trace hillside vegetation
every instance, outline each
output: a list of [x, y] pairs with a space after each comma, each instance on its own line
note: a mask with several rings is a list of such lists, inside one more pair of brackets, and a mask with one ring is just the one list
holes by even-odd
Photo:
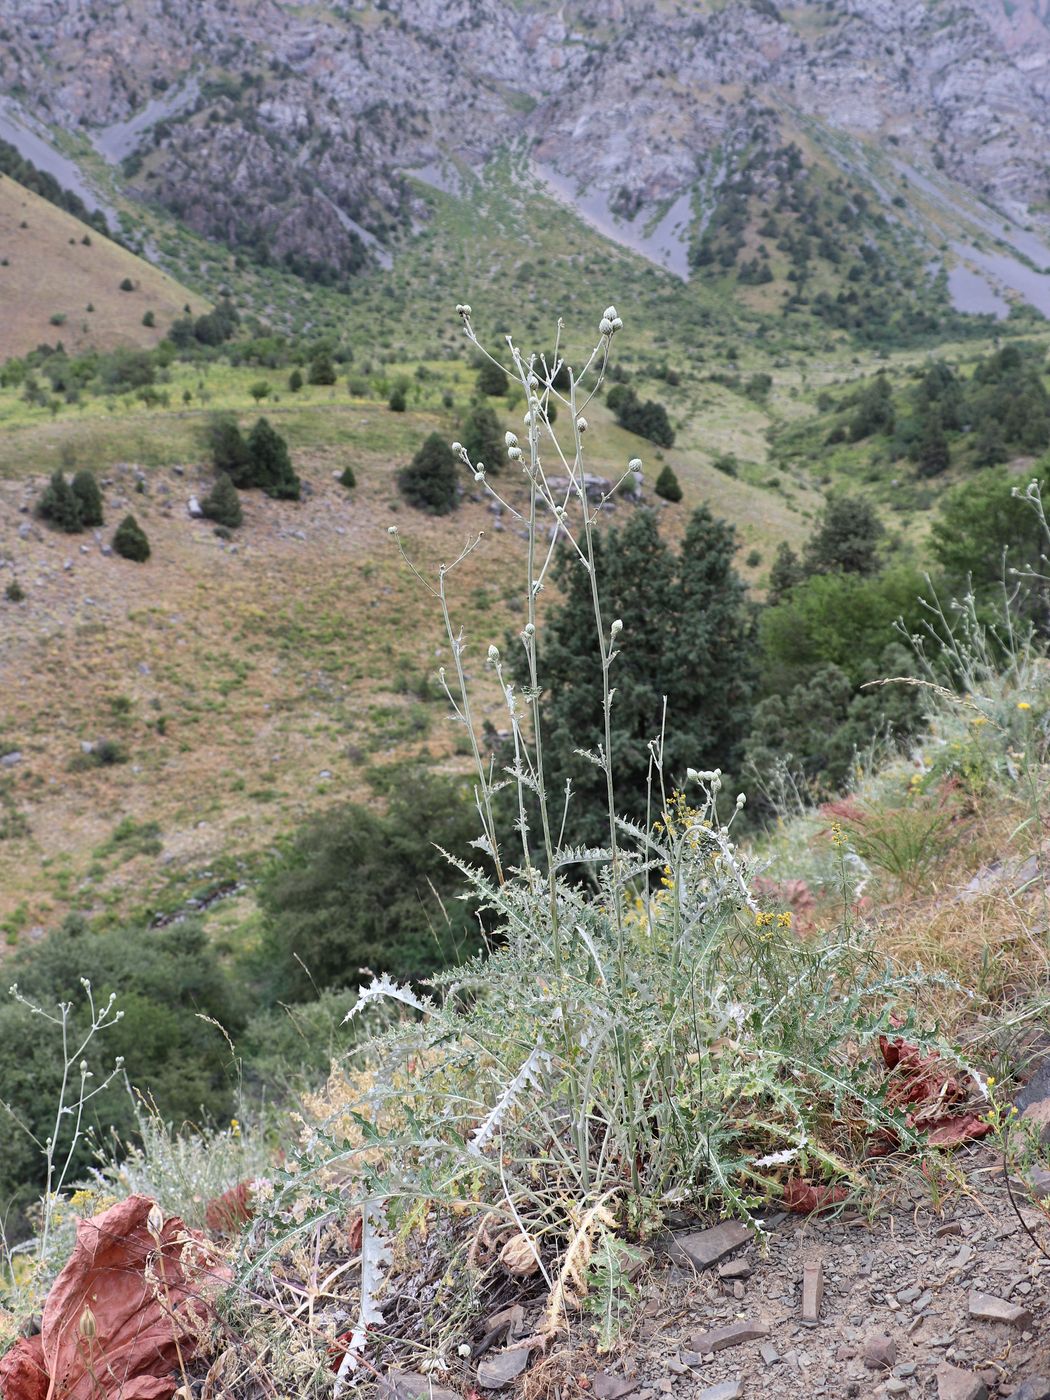
[[40, 345], [62, 342], [70, 353], [130, 346], [149, 347], [157, 344], [174, 318], [188, 305], [197, 313], [207, 310], [206, 300], [177, 283], [172, 277], [7, 176], [0, 176], [0, 300], [4, 309], [0, 330], [0, 360], [27, 353]]

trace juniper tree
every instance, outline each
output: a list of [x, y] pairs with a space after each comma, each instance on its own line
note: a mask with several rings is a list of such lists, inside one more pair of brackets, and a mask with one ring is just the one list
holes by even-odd
[[145, 562], [150, 557], [151, 551], [147, 536], [133, 515], [129, 513], [123, 519], [115, 532], [112, 543], [114, 551], [123, 558], [136, 562]]
[[481, 365], [478, 372], [476, 383], [479, 393], [493, 397], [500, 397], [507, 393], [509, 383], [507, 375], [500, 366], [486, 359]]
[[236, 528], [242, 523], [243, 514], [238, 492], [228, 474], [219, 472], [211, 491], [201, 502], [201, 508], [205, 516], [220, 525], [230, 528]]
[[[664, 764], [666, 782], [684, 781], [686, 768], [729, 768], [739, 762], [742, 741], [748, 729], [753, 674], [754, 624], [744, 588], [733, 567], [735, 540], [733, 529], [703, 508], [694, 513], [678, 555], [660, 535], [654, 512], [641, 509], [625, 526], [593, 539], [603, 617], [623, 621], [613, 668], [612, 745], [618, 810], [644, 820], [651, 741], [660, 734], [667, 700]], [[573, 791], [566, 830], [571, 841], [600, 842], [607, 830], [605, 774], [576, 750], [598, 751], [603, 731], [601, 664], [594, 632], [590, 576], [567, 550], [559, 557], [557, 576], [565, 598], [551, 613], [544, 630], [539, 671], [546, 685], [541, 707], [549, 792], [560, 792], [570, 780]]]
[[477, 401], [471, 408], [463, 424], [461, 432], [461, 441], [473, 464], [483, 463], [488, 474], [497, 473], [505, 455], [504, 435], [495, 412], [490, 406]]
[[681, 502], [683, 493], [678, 478], [669, 462], [663, 467], [656, 480], [654, 487], [655, 493], [661, 498], [674, 503]]
[[434, 432], [423, 443], [408, 466], [401, 471], [398, 478], [401, 491], [410, 504], [429, 513], [438, 515], [450, 513], [457, 506], [457, 471], [456, 460], [449, 446], [440, 434]]
[[879, 545], [885, 530], [872, 505], [862, 498], [836, 494], [828, 498], [816, 532], [807, 543], [804, 563], [807, 574], [840, 572], [867, 575], [877, 573], [879, 566]]
[[67, 533], [78, 533], [83, 527], [79, 500], [61, 470], [55, 470], [37, 505], [37, 512], [40, 517]]
[[246, 473], [247, 479], [243, 484], [260, 488], [268, 495], [277, 499], [300, 499], [301, 483], [292, 466], [286, 442], [273, 428], [265, 418], [259, 418], [247, 438], [248, 467]]
[[246, 479], [250, 459], [247, 444], [236, 421], [229, 414], [214, 417], [206, 430], [213, 465], [217, 472], [226, 473], [236, 486], [246, 486], [250, 483]]
[[72, 480], [71, 488], [78, 504], [81, 523], [86, 527], [101, 526], [104, 522], [102, 497], [95, 474], [85, 468], [75, 474]]

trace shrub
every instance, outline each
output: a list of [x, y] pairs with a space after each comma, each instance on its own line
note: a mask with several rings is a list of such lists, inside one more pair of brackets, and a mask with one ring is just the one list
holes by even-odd
[[294, 393], [299, 391], [303, 386], [304, 381], [302, 373], [298, 368], [294, 368], [289, 376], [288, 385], [290, 391]]
[[618, 422], [623, 428], [646, 438], [660, 446], [671, 448], [674, 444], [675, 437], [665, 407], [655, 400], [640, 401], [632, 388], [617, 384], [607, 395], [607, 401], [616, 413]]
[[90, 470], [82, 469], [75, 474], [72, 480], [71, 488], [78, 504], [82, 524], [87, 527], [101, 526], [104, 522], [102, 499], [96, 476]]
[[479, 940], [471, 909], [455, 900], [461, 881], [439, 847], [463, 859], [469, 857], [474, 829], [471, 795], [463, 783], [418, 772], [405, 776], [394, 789], [386, 816], [354, 803], [309, 822], [262, 882], [260, 900], [264, 913], [263, 960], [272, 1000], [308, 998], [312, 987], [352, 985], [362, 967], [415, 979], [439, 969], [463, 953], [476, 950]]
[[52, 475], [48, 484], [37, 503], [37, 514], [57, 528], [67, 533], [78, 533], [83, 527], [79, 500], [61, 470], [56, 470]]
[[394, 387], [389, 396], [388, 403], [388, 407], [391, 412], [402, 413], [406, 410], [406, 394], [405, 389], [399, 385]]
[[153, 328], [155, 325], [155, 313], [151, 310], [146, 310], [143, 315], [142, 320], [142, 326], [149, 328]]
[[249, 467], [250, 458], [247, 444], [235, 419], [229, 415], [216, 415], [207, 426], [206, 438], [215, 471], [227, 474], [236, 486], [244, 486], [251, 484], [244, 479]]
[[151, 551], [147, 536], [138, 523], [133, 514], [129, 513], [123, 518], [114, 535], [112, 543], [114, 551], [123, 558], [136, 562], [145, 562], [150, 556]]
[[872, 576], [879, 569], [879, 546], [885, 531], [873, 506], [862, 498], [836, 494], [828, 499], [816, 531], [807, 544], [804, 564], [808, 573], [829, 573], [838, 571]]
[[119, 284], [119, 289], [124, 292], [130, 292], [134, 291], [134, 282], [128, 277], [124, 277]]
[[262, 400], [269, 397], [271, 392], [271, 385], [266, 381], [258, 381], [249, 386], [249, 392], [254, 401], [258, 403]]
[[501, 397], [507, 393], [509, 386], [509, 380], [503, 369], [497, 364], [485, 359], [480, 366], [476, 381], [476, 386], [479, 393], [486, 396], [495, 397]]
[[348, 464], [343, 470], [338, 479], [341, 485], [349, 489], [354, 489], [357, 484], [355, 474], [352, 467]]
[[301, 492], [301, 482], [292, 467], [286, 441], [276, 432], [265, 418], [260, 418], [253, 427], [247, 440], [248, 463], [243, 484], [260, 488], [268, 495], [276, 499], [299, 499]]
[[311, 362], [309, 369], [309, 383], [313, 385], [327, 386], [334, 385], [337, 380], [335, 368], [330, 356], [326, 354], [319, 354]]
[[5, 588], [5, 598], [10, 602], [15, 603], [19, 603], [25, 600], [26, 594], [17, 579], [12, 579], [7, 584]]
[[669, 462], [663, 468], [659, 474], [654, 485], [654, 489], [657, 495], [668, 501], [677, 503], [681, 501], [683, 493], [680, 484], [672, 467]]
[[449, 445], [439, 433], [433, 433], [424, 442], [410, 463], [399, 475], [399, 486], [407, 501], [416, 508], [437, 515], [448, 514], [458, 505], [457, 484], [457, 463]]
[[495, 412], [489, 405], [479, 402], [472, 406], [462, 426], [460, 439], [473, 465], [483, 464], [488, 473], [498, 473], [505, 456], [504, 435]]
[[243, 514], [238, 492], [228, 474], [219, 472], [211, 491], [201, 502], [201, 508], [205, 517], [228, 529], [236, 528], [242, 523]]

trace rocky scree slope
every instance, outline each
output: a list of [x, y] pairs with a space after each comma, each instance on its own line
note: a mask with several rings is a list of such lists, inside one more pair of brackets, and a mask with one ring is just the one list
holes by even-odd
[[[836, 132], [892, 143], [903, 161], [939, 170], [1020, 220], [1050, 227], [1050, 170], [1043, 154], [1050, 117], [1050, 32], [1046, 0], [1000, 6], [981, 0], [816, 0], [780, 8], [770, 0], [713, 0], [706, 5], [628, 0], [525, 0], [386, 0], [380, 8], [359, 0], [321, 10], [268, 0], [0, 0], [0, 88], [36, 121], [90, 137], [138, 197], [163, 205], [196, 231], [329, 278], [353, 274], [427, 211], [406, 171], [441, 181], [434, 167], [451, 159], [475, 167], [509, 142], [522, 141], [536, 161], [622, 215], [654, 214], [686, 195], [701, 225], [725, 175], [761, 142], [775, 146], [796, 123], [812, 118]], [[757, 112], [768, 118], [755, 134]]]

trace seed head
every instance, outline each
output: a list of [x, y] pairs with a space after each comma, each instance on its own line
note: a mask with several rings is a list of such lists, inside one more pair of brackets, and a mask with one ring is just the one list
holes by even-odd
[[457, 455], [463, 454], [463, 445], [458, 441], [453, 441], [451, 445], [451, 450]]
[[643, 464], [640, 458], [635, 457], [630, 460], [627, 465], [630, 472], [641, 472], [643, 469]]
[[516, 434], [511, 431], [507, 431], [505, 434], [505, 443], [508, 447], [517, 446], [518, 444], [518, 438]]
[[603, 318], [611, 322], [617, 319], [617, 312], [614, 304], [607, 307], [603, 313]]
[[587, 431], [588, 423], [584, 416], [580, 415], [576, 421], [576, 425], [577, 431], [581, 434]]
[[488, 649], [488, 660], [495, 665], [499, 662], [500, 654], [498, 648], [493, 644], [491, 644]]
[[508, 448], [508, 458], [513, 461], [522, 460], [522, 451], [516, 446], [512, 446]]
[[97, 1334], [97, 1326], [95, 1317], [89, 1306], [86, 1303], [78, 1321], [78, 1332], [83, 1339], [89, 1342], [94, 1340]]
[[609, 335], [613, 333], [613, 322], [607, 318], [603, 317], [599, 324], [599, 332], [604, 335]]
[[472, 307], [468, 304], [457, 304], [456, 309], [457, 313], [466, 321], [472, 314]]

